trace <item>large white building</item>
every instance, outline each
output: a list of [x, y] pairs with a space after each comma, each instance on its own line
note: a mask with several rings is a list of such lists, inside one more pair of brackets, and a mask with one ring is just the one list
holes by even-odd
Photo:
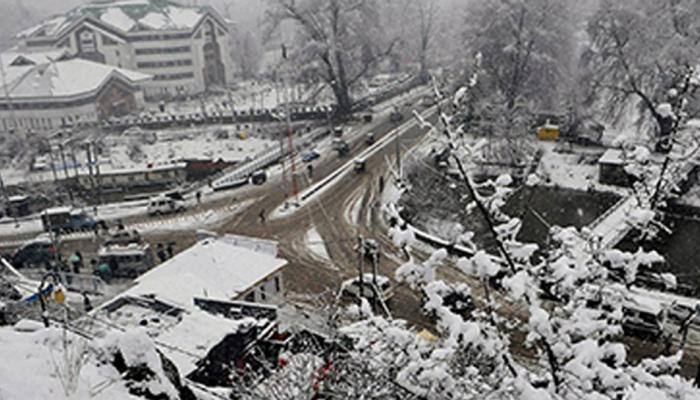
[[213, 8], [205, 6], [187, 6], [171, 0], [96, 0], [90, 3], [77, 7], [61, 15], [55, 16], [17, 34], [17, 52], [28, 52], [67, 49], [71, 55], [153, 75], [153, 80], [144, 88], [147, 98], [155, 99], [194, 94], [225, 85], [232, 71], [232, 63], [230, 55], [230, 38], [226, 22]]
[[150, 75], [78, 58], [72, 58], [60, 50], [47, 53], [33, 53], [27, 54], [3, 53], [0, 57], [0, 72], [2, 76], [0, 83], [0, 131], [11, 132], [37, 132], [96, 123], [100, 120], [121, 116], [138, 111], [143, 108], [144, 99], [142, 86], [151, 80]]

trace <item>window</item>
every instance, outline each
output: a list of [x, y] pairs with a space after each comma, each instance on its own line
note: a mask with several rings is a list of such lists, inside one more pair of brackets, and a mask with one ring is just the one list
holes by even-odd
[[135, 54], [138, 55], [167, 54], [180, 53], [186, 53], [191, 51], [191, 46], [178, 46], [176, 47], [154, 48], [149, 48], [135, 49]]
[[137, 68], [159, 68], [168, 67], [187, 66], [191, 66], [193, 63], [191, 59], [178, 59], [180, 60], [159, 61], [137, 62]]
[[194, 73], [192, 72], [183, 72], [185, 73], [164, 74], [160, 75], [156, 75], [154, 78], [155, 81], [166, 81], [173, 80], [190, 79], [194, 77]]

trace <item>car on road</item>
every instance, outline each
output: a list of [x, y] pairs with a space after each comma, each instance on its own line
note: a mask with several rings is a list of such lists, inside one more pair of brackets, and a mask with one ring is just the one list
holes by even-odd
[[320, 155], [317, 151], [313, 150], [310, 150], [310, 151], [303, 153], [301, 157], [302, 161], [306, 163], [312, 162], [320, 157]]
[[369, 300], [374, 299], [376, 294], [380, 295], [384, 302], [388, 302], [393, 296], [393, 288], [388, 277], [381, 275], [376, 275], [376, 285], [375, 287], [373, 274], [369, 273], [365, 273], [362, 277], [362, 290], [360, 290], [360, 279], [357, 277], [344, 281], [341, 286], [341, 294], [344, 296], [354, 298], [356, 299], [360, 297], [361, 292], [363, 297]]
[[71, 209], [70, 207], [59, 207], [45, 210], [41, 214], [42, 225], [45, 232], [64, 233], [83, 231], [92, 231], [101, 223], [83, 212]]
[[103, 245], [106, 246], [111, 246], [120, 245], [125, 246], [131, 244], [137, 244], [142, 243], [142, 238], [138, 231], [134, 230], [118, 230], [108, 236]]
[[344, 156], [348, 154], [350, 150], [348, 143], [342, 139], [336, 138], [332, 140], [332, 146], [333, 150], [338, 152], [339, 156]]
[[250, 175], [250, 182], [254, 185], [260, 185], [264, 184], [267, 180], [268, 176], [267, 177], [267, 172], [264, 170], [257, 170]]
[[26, 242], [12, 253], [8, 260], [13, 267], [18, 268], [25, 268], [42, 266], [56, 258], [56, 247], [50, 238], [45, 235], [41, 235]]
[[159, 196], [150, 200], [147, 207], [147, 213], [150, 215], [159, 215], [180, 212], [186, 210], [185, 201], [179, 200], [164, 196]]

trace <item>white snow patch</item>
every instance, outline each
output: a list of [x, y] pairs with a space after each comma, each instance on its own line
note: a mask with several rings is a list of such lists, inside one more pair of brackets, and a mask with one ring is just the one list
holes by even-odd
[[317, 230], [314, 224], [307, 232], [304, 238], [304, 241], [311, 254], [320, 261], [326, 262], [330, 262], [331, 260], [326, 247], [324, 240]]

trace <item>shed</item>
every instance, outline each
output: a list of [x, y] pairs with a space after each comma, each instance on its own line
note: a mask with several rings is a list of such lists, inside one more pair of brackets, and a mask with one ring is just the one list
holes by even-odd
[[623, 152], [617, 149], [608, 149], [598, 161], [599, 169], [599, 182], [602, 184], [617, 186], [629, 187], [632, 181], [625, 170], [626, 163]]

